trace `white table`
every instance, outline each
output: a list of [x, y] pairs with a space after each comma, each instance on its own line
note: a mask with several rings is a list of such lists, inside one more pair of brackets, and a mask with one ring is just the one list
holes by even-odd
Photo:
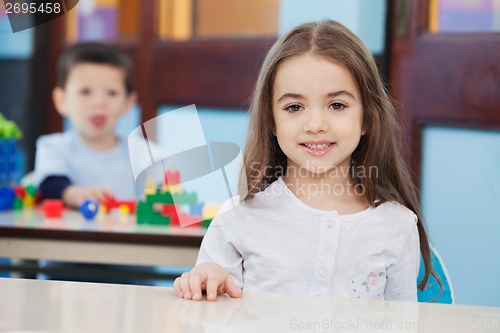
[[44, 219], [42, 212], [34, 210], [24, 210], [16, 212], [0, 212], [0, 257], [7, 257], [21, 259], [42, 259], [71, 262], [142, 265], [189, 266], [194, 265], [198, 251], [205, 229], [198, 227], [172, 228], [165, 226], [159, 226], [137, 225], [134, 216], [128, 216], [110, 215], [98, 218], [94, 221], [86, 221], [78, 212], [70, 211], [64, 212], [62, 219]]
[[0, 332], [121, 332], [175, 333], [180, 332], [311, 332], [319, 331], [332, 332], [455, 332], [500, 332], [500, 308], [495, 308], [403, 302], [391, 302], [348, 299], [246, 294], [240, 299], [232, 299], [222, 296], [215, 302], [196, 302], [179, 299], [172, 288], [89, 283], [8, 279], [0, 279]]

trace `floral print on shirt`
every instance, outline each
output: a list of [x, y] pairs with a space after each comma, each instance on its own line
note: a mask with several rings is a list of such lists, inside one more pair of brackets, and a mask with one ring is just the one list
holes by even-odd
[[360, 273], [354, 275], [352, 279], [352, 295], [357, 298], [376, 299], [384, 299], [384, 294], [386, 282], [386, 272], [385, 267], [380, 260], [371, 258], [368, 263]]

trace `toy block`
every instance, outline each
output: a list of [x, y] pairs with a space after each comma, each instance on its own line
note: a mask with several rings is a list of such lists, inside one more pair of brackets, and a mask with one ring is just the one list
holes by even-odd
[[146, 180], [145, 185], [144, 191], [145, 195], [153, 195], [155, 194], [157, 189], [156, 190], [156, 185], [154, 180], [150, 178]]
[[4, 118], [4, 117], [0, 112], [0, 186], [6, 186], [15, 183], [19, 177], [19, 158], [20, 154], [16, 145], [16, 141], [22, 137], [22, 133], [15, 123]]
[[218, 204], [212, 204], [206, 203], [202, 211], [202, 216], [203, 220], [209, 219], [213, 219], [213, 218], [217, 213], [220, 208], [220, 205]]
[[202, 225], [202, 221], [200, 216], [190, 216], [183, 212], [180, 212], [179, 215], [179, 221], [183, 222], [182, 223], [178, 223], [183, 227], [201, 227]]
[[190, 205], [190, 214], [193, 215], [198, 216], [202, 216], [202, 210], [204, 206], [204, 204], [202, 203], [195, 203], [197, 204]]
[[64, 207], [62, 200], [55, 200], [47, 199], [43, 201], [41, 208], [42, 212], [43, 211], [45, 219], [46, 218], [61, 218]]
[[29, 185], [25, 187], [26, 191], [30, 196], [35, 197], [37, 196], [37, 188], [33, 185]]
[[170, 186], [180, 184], [180, 172], [178, 171], [173, 171], [167, 170], [165, 173], [164, 179], [164, 183]]
[[210, 224], [212, 221], [212, 219], [206, 219], [202, 221], [202, 225], [204, 228], [208, 228]]
[[13, 209], [16, 210], [22, 210], [24, 205], [23, 202], [23, 200], [18, 197], [16, 197], [14, 198]]
[[32, 208], [33, 207], [35, 202], [35, 198], [32, 196], [28, 194], [27, 194], [24, 199], [23, 202], [23, 207], [24, 209], [28, 208]]
[[180, 225], [179, 220], [179, 218], [177, 214], [177, 210], [175, 205], [169, 204], [163, 204], [161, 210], [161, 215], [170, 217], [170, 225], [173, 226], [178, 226]]
[[8, 187], [4, 187], [0, 188], [0, 211], [10, 210], [12, 209], [14, 205], [14, 201], [15, 197], [16, 197], [15, 192], [12, 188]]
[[173, 185], [168, 184], [166, 187], [167, 191], [173, 194], [180, 193], [183, 191], [182, 188], [182, 186], [178, 184], [179, 185]]
[[123, 204], [122, 204], [118, 207], [119, 212], [123, 215], [127, 215], [131, 213], [130, 206]]
[[154, 203], [156, 203], [173, 204], [174, 202], [172, 195], [168, 192], [162, 192], [158, 189], [154, 195], [147, 195], [146, 198], [147, 202]]
[[106, 208], [108, 212], [114, 209], [118, 209], [122, 206], [127, 206], [130, 213], [134, 213], [135, 212], [137, 203], [135, 201], [127, 200], [117, 200], [113, 197], [109, 197], [102, 203]]
[[15, 196], [22, 200], [25, 198], [26, 194], [27, 193], [25, 188], [21, 186], [14, 186]]
[[153, 212], [152, 205], [148, 203], [141, 201], [139, 201], [137, 205], [136, 216], [136, 223], [139, 224], [146, 224], [150, 223], [152, 212]]

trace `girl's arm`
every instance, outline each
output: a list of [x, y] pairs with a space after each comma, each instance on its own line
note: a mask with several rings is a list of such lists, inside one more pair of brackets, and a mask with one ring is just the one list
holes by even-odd
[[179, 296], [186, 299], [201, 300], [201, 290], [206, 290], [208, 300], [215, 300], [217, 294], [227, 293], [232, 297], [240, 297], [242, 293], [241, 288], [243, 288], [243, 259], [242, 252], [243, 246], [244, 224], [241, 210], [237, 207], [233, 206], [228, 209], [228, 207], [231, 203], [226, 202], [212, 222], [209, 227], [201, 245], [196, 265], [190, 273], [185, 273], [175, 281], [174, 286]]
[[402, 247], [402, 249], [396, 262], [387, 269], [387, 279], [384, 298], [386, 300], [413, 301], [417, 301], [417, 280], [420, 263], [420, 250], [418, 229], [416, 223], [412, 227], [408, 236]]
[[214, 262], [205, 262], [195, 266], [191, 272], [192, 273], [183, 273], [181, 277], [177, 278], [174, 282], [174, 287], [177, 292], [179, 297], [198, 301], [202, 299], [202, 290], [206, 290], [207, 300], [212, 301], [216, 300], [218, 294], [222, 294], [226, 293], [232, 297], [239, 298], [242, 294], [242, 290], [235, 285], [229, 273], [226, 272], [221, 266]]

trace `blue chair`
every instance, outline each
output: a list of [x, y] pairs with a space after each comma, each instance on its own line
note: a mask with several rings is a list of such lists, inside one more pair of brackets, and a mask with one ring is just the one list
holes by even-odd
[[[6, 258], [0, 257], [0, 264], [3, 265], [11, 265], [11, 263], [10, 259]], [[7, 278], [11, 277], [10, 274], [10, 272], [6, 271], [0, 271], [0, 278]]]
[[[440, 297], [434, 301], [435, 303], [452, 304], [454, 303], [454, 294], [452, 285], [448, 273], [442, 260], [435, 248], [431, 246], [431, 257], [433, 268], [441, 279], [443, 286], [443, 291]], [[431, 275], [429, 278], [427, 286], [424, 291], [418, 290], [417, 293], [418, 302], [431, 302], [438, 296], [440, 291], [439, 284], [435, 278]], [[423, 279], [424, 273], [424, 265], [421, 257], [420, 271], [417, 280], [419, 282]]]

